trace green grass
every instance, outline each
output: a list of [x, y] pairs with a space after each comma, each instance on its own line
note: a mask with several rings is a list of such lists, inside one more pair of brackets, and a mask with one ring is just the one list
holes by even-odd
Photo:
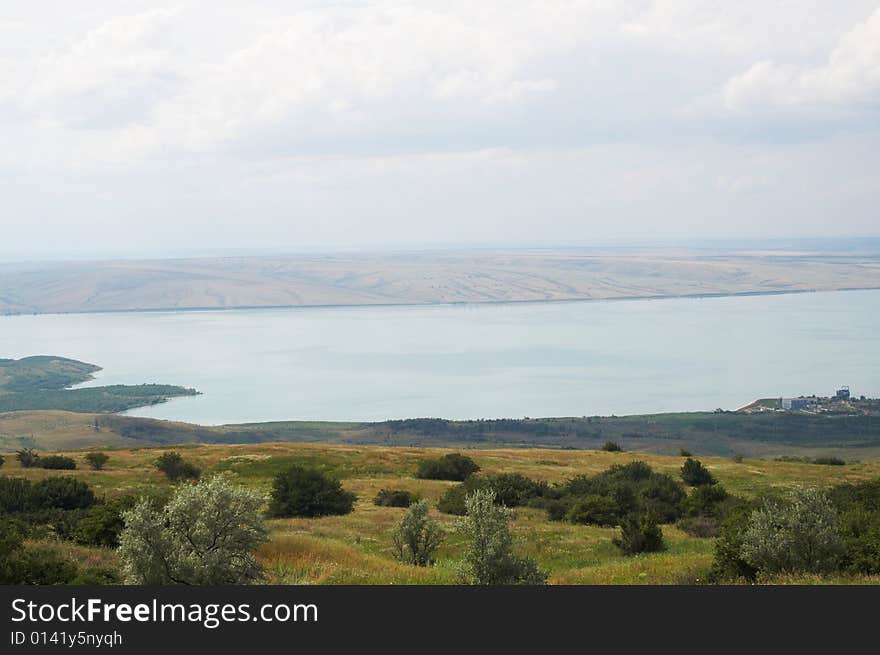
[[[433, 506], [452, 482], [415, 479], [417, 461], [451, 452], [444, 449], [284, 443], [234, 445], [220, 444], [173, 447], [208, 474], [228, 470], [237, 482], [263, 494], [268, 494], [274, 473], [291, 464], [313, 465], [335, 474], [357, 498], [353, 514], [315, 519], [270, 519], [271, 541], [257, 553], [267, 572], [267, 581], [282, 584], [452, 584], [458, 580], [458, 564], [464, 547], [461, 536], [455, 532], [456, 517], [431, 512], [450, 534], [439, 550], [437, 566], [426, 569], [399, 564], [391, 556], [389, 532], [402, 515], [403, 509], [373, 506], [372, 499], [381, 488], [399, 488], [417, 493]], [[625, 558], [612, 543], [616, 529], [548, 521], [542, 510], [517, 507], [513, 527], [519, 553], [535, 557], [555, 584], [672, 584], [697, 581], [712, 561], [713, 540], [693, 538], [670, 525], [662, 526], [668, 549], [663, 552]], [[641, 458], [659, 471], [676, 475], [684, 458], [663, 455], [518, 448], [468, 451], [485, 473], [516, 472], [538, 480], [561, 482], [578, 474], [595, 474], [613, 465]], [[827, 488], [845, 481], [871, 480], [880, 476], [880, 461], [836, 466], [747, 459], [741, 463], [712, 456], [700, 459], [730, 492], [751, 498], [770, 490], [807, 485]], [[83, 451], [62, 451], [76, 460], [80, 470], [71, 472], [20, 468], [10, 452], [0, 473], [34, 479], [71, 474], [92, 484], [99, 495], [110, 496], [151, 491], [172, 486], [152, 465], [165, 448], [104, 448], [110, 456], [106, 471], [87, 470]], [[106, 549], [86, 548], [56, 542], [56, 546], [80, 562], [116, 565], [115, 553]], [[826, 580], [808, 576], [788, 576], [778, 582], [816, 584]], [[837, 576], [839, 583], [879, 583], [879, 578]]]

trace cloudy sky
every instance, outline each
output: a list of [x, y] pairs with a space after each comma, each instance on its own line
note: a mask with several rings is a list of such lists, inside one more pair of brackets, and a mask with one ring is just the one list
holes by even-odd
[[506, 244], [588, 244], [602, 241], [669, 238], [878, 235], [880, 198], [880, 2], [873, 0], [710, 1], [514, 0], [332, 2], [179, 0], [101, 0], [4, 2], [0, 25], [0, 251], [7, 254], [220, 249], [314, 249]]

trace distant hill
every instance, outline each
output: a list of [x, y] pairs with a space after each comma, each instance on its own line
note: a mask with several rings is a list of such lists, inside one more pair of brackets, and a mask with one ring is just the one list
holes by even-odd
[[737, 454], [753, 457], [798, 456], [835, 456], [847, 459], [880, 459], [880, 416], [810, 416], [787, 413], [744, 414], [733, 412], [702, 412], [635, 416], [451, 421], [430, 418], [368, 423], [320, 422], [297, 421], [216, 426], [204, 426], [128, 416], [47, 411], [0, 412], [0, 450], [12, 451], [19, 448], [64, 449], [103, 446], [160, 446], [201, 443], [212, 444], [299, 442], [418, 447], [498, 448], [531, 447], [583, 450], [599, 449], [608, 440], [616, 442], [626, 450], [671, 455], [685, 449], [704, 454], [729, 456]]
[[871, 254], [792, 251], [712, 251], [556, 249], [349, 254], [125, 261], [0, 264], [0, 314], [300, 306], [498, 302], [722, 295], [880, 287], [880, 258]]

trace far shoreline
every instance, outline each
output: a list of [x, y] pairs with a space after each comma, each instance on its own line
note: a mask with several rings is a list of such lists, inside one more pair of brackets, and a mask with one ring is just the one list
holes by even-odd
[[471, 306], [492, 306], [539, 304], [587, 303], [685, 299], [691, 300], [802, 294], [817, 293], [833, 293], [855, 291], [880, 291], [880, 285], [879, 286], [857, 287], [763, 290], [732, 292], [719, 292], [688, 294], [657, 294], [632, 296], [582, 297], [548, 299], [480, 300], [437, 302], [344, 303], [284, 305], [262, 305], [200, 306], [110, 309], [65, 311], [29, 312], [5, 312], [0, 314], [0, 318], [10, 318], [26, 316], [61, 316], [119, 314], [164, 313], [228, 312], [241, 311], [268, 310], [379, 308], [417, 308]]

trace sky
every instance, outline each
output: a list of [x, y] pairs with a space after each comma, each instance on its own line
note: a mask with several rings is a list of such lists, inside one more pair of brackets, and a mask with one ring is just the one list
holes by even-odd
[[689, 1], [548, 0], [371, 2], [93, 0], [0, 2], [0, 252], [5, 258], [82, 253], [409, 248], [498, 245], [529, 246], [583, 245], [632, 240], [856, 236], [880, 235], [880, 2], [876, 0]]

